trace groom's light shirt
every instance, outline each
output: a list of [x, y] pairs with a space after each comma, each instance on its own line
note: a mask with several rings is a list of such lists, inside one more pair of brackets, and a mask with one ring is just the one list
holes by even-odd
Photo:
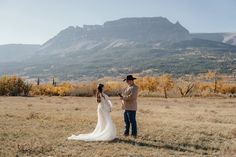
[[132, 85], [131, 85], [126, 88], [125, 89], [122, 94], [123, 98], [122, 103], [122, 109], [126, 110], [135, 111], [137, 110], [137, 103], [138, 91], [138, 87], [134, 84]]

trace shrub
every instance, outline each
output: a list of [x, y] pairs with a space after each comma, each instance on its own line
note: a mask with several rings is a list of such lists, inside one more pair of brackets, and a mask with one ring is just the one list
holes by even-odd
[[14, 75], [15, 76], [4, 76], [0, 78], [0, 95], [7, 96], [28, 96], [32, 85], [28, 83], [21, 78]]
[[[225, 79], [220, 78], [219, 74], [217, 75], [213, 72], [208, 72], [207, 78], [204, 74], [204, 79], [194, 78], [188, 76], [179, 78], [174, 80], [169, 74], [165, 74], [158, 77], [152, 76], [147, 76], [138, 78], [135, 82], [139, 88], [139, 96], [154, 96], [159, 97], [162, 93], [167, 99], [167, 96], [176, 97], [183, 96], [215, 96], [218, 94], [236, 94], [236, 84], [232, 80], [228, 81]], [[98, 82], [94, 81], [81, 83], [69, 83], [65, 82], [56, 86], [48, 83], [38, 85], [34, 85], [25, 81], [25, 80], [19, 77], [15, 76], [2, 76], [0, 79], [0, 95], [11, 96], [29, 96], [27, 95], [36, 96], [42, 96], [40, 95], [49, 96], [93, 96], [96, 94], [97, 86]], [[119, 93], [126, 87], [125, 83], [121, 81], [117, 81], [103, 80], [105, 87], [105, 92], [111, 96], [115, 96]]]
[[73, 96], [94, 96], [96, 93], [97, 87], [97, 83], [95, 81], [88, 83], [84, 83], [78, 84], [70, 91], [70, 95]]

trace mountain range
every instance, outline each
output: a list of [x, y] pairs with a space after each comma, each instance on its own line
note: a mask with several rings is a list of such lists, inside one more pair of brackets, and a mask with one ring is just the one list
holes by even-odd
[[178, 22], [174, 23], [163, 17], [142, 17], [138, 18], [125, 18], [106, 22], [102, 25], [84, 25], [83, 27], [75, 26], [71, 26], [63, 30], [45, 43], [41, 45], [18, 45], [14, 44], [6, 45], [0, 45], [0, 74], [16, 74], [33, 79], [39, 77], [45, 80], [55, 76], [59, 80], [76, 81], [80, 81], [96, 79], [105, 76], [122, 76], [131, 73], [137, 73], [141, 75], [152, 74], [170, 73], [174, 75], [195, 74], [205, 72], [210, 69], [223, 73], [232, 73], [236, 72], [236, 33], [191, 33]]

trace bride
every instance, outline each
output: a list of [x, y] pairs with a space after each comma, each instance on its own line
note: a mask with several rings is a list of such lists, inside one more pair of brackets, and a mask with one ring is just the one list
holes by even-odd
[[97, 102], [99, 103], [98, 106], [97, 111], [98, 119], [96, 127], [92, 133], [85, 134], [81, 134], [77, 136], [75, 134], [67, 138], [70, 140], [74, 140], [93, 141], [110, 141], [116, 138], [116, 128], [113, 122], [112, 121], [110, 114], [112, 106], [112, 104], [108, 97], [103, 91], [104, 86], [103, 84], [99, 84], [98, 86], [97, 93]]

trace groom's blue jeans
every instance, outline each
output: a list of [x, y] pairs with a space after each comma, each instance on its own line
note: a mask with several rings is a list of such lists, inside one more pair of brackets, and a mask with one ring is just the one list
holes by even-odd
[[132, 135], [135, 136], [137, 135], [137, 130], [136, 115], [136, 111], [131, 111], [125, 110], [124, 114], [125, 128], [124, 134], [127, 135], [129, 135], [130, 125], [131, 123], [132, 129]]

